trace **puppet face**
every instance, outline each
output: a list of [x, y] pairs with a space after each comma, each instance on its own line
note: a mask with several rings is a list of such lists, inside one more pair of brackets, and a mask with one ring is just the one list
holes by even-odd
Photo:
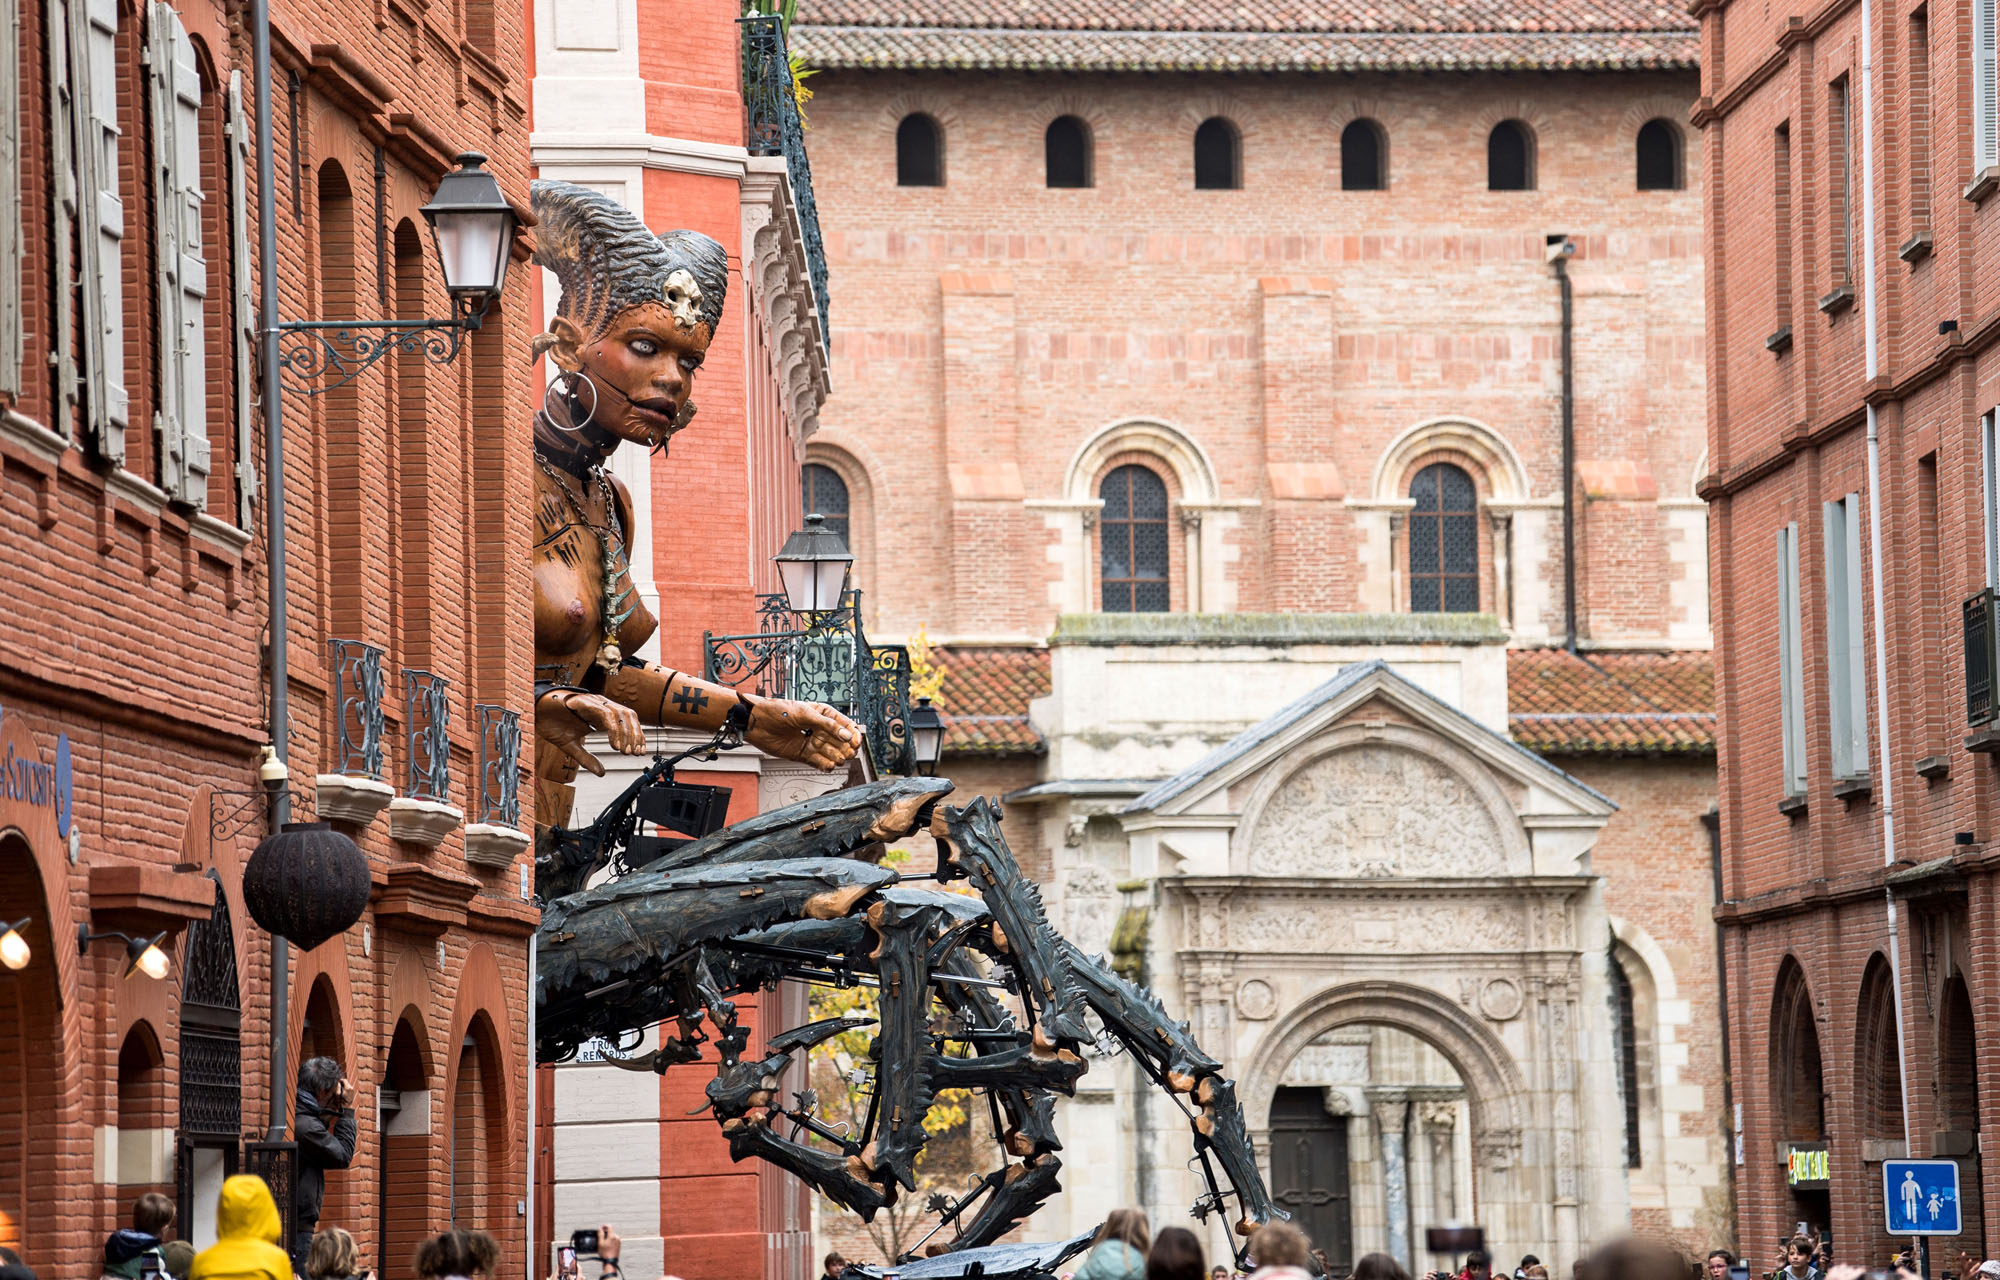
[[[703, 361], [712, 335], [706, 324], [685, 324], [671, 301], [634, 306], [616, 314], [599, 334], [585, 342], [577, 342], [574, 328], [558, 317], [555, 359], [562, 368], [580, 373], [594, 385], [578, 393], [588, 406], [592, 390], [596, 393], [592, 422], [622, 440], [657, 448], [686, 423], [695, 375]], [[698, 300], [699, 291], [691, 279], [687, 282]]]

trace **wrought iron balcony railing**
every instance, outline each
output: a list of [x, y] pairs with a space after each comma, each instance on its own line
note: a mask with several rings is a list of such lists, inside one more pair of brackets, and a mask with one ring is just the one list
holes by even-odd
[[704, 634], [705, 678], [763, 697], [784, 697], [828, 703], [851, 717], [862, 727], [870, 754], [880, 774], [914, 774], [915, 762], [907, 730], [910, 663], [906, 646], [870, 646], [860, 622], [860, 592], [848, 591], [840, 609], [812, 617], [810, 624], [789, 608], [784, 595], [759, 596], [759, 632], [742, 635]]
[[449, 803], [450, 783], [449, 758], [449, 683], [446, 678], [418, 669], [405, 668], [405, 740], [407, 765], [405, 794], [412, 798], [444, 804]]
[[378, 781], [382, 779], [385, 723], [383, 706], [384, 680], [382, 665], [383, 651], [378, 647], [354, 640], [332, 639], [328, 641], [332, 665], [333, 705], [337, 719], [337, 751], [335, 772], [360, 776]]
[[480, 793], [477, 821], [519, 829], [518, 781], [521, 733], [519, 712], [495, 705], [478, 703], [474, 709], [478, 715], [480, 735], [479, 762]]
[[754, 156], [784, 156], [816, 303], [821, 341], [830, 348], [828, 313], [828, 276], [810, 169], [783, 28], [783, 20], [777, 14], [755, 14], [739, 19], [743, 29], [743, 88], [746, 105], [746, 149]]

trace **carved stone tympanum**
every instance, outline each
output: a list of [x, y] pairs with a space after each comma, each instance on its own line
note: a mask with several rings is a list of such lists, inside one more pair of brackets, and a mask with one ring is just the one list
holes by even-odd
[[1303, 767], [1284, 782], [1262, 811], [1253, 833], [1251, 869], [1255, 874], [1367, 878], [1503, 875], [1505, 843], [1481, 796], [1456, 772], [1430, 757], [1387, 744], [1369, 743], [1334, 752]]

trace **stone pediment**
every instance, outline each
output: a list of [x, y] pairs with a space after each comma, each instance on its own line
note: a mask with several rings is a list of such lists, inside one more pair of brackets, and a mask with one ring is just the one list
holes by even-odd
[[1455, 879], [1577, 874], [1598, 830], [1616, 807], [1607, 797], [1424, 691], [1379, 660], [1352, 666], [1126, 807], [1120, 817], [1136, 843], [1156, 844], [1154, 864], [1163, 873], [1353, 880]]

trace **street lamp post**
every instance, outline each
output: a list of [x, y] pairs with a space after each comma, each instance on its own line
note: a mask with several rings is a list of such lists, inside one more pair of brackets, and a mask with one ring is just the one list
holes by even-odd
[[907, 715], [906, 722], [914, 764], [918, 772], [925, 776], [933, 775], [941, 757], [944, 723], [941, 715], [929, 697], [921, 697]]
[[782, 581], [787, 604], [793, 612], [811, 618], [839, 609], [844, 600], [849, 572], [854, 558], [837, 532], [826, 527], [823, 515], [811, 514], [805, 517], [805, 527], [791, 534], [774, 559]]

